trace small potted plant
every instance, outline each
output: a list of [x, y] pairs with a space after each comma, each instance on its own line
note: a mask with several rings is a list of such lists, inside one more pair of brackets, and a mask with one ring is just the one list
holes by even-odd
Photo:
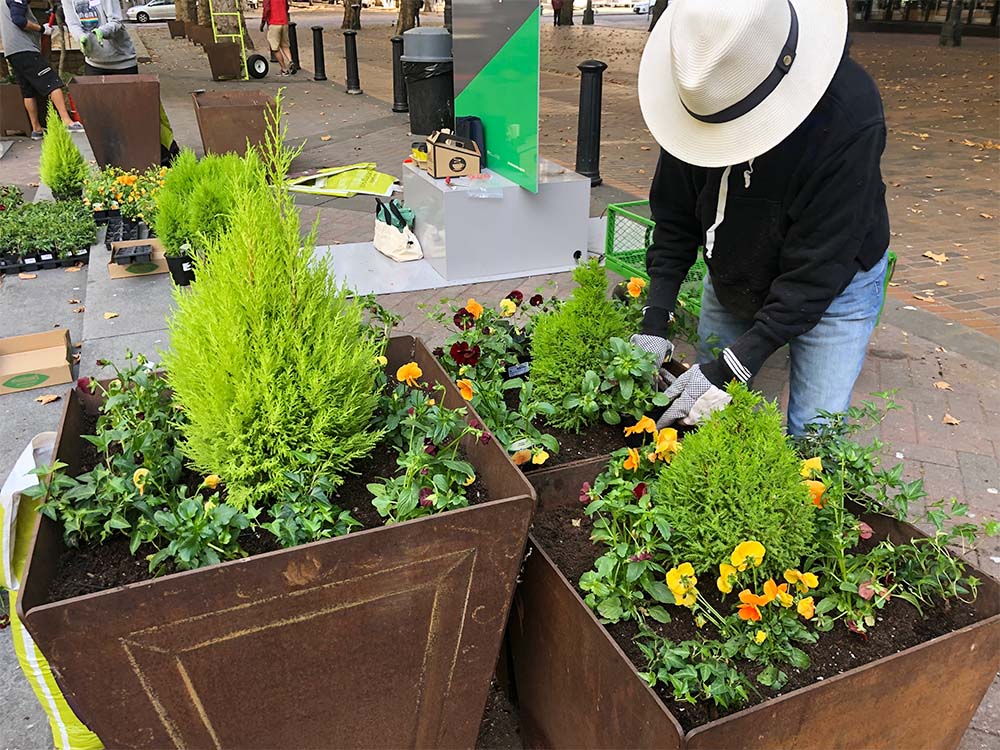
[[42, 144], [39, 165], [40, 178], [51, 190], [56, 199], [81, 198], [84, 182], [89, 174], [89, 170], [79, 150], [75, 144], [66, 126], [50, 102], [46, 122], [46, 134]]

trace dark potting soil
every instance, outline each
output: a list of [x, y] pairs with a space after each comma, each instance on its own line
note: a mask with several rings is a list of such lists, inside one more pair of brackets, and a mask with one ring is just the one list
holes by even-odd
[[491, 684], [476, 744], [476, 750], [522, 750], [523, 746], [519, 733], [520, 724], [518, 712], [495, 680]]
[[[732, 713], [909, 648], [969, 625], [981, 619], [972, 606], [955, 600], [940, 603], [923, 618], [912, 605], [895, 598], [877, 616], [876, 626], [869, 629], [867, 639], [850, 631], [839, 622], [830, 632], [821, 633], [817, 644], [798, 644], [810, 657], [811, 667], [802, 671], [786, 664], [780, 667], [790, 677], [787, 684], [778, 694], [758, 685], [760, 694], [751, 696], [750, 703], [727, 711], [708, 703], [691, 704], [674, 700], [669, 689], [659, 684], [654, 690], [686, 731]], [[603, 547], [590, 541], [592, 526], [581, 505], [564, 507], [537, 513], [533, 521], [532, 534], [575, 589], [582, 574], [592, 569], [595, 560], [603, 551]], [[692, 617], [679, 608], [671, 607], [672, 621], [663, 625], [650, 620], [649, 625], [664, 638], [677, 641], [699, 638], [699, 634]], [[646, 662], [635, 641], [639, 629], [632, 621], [604, 626], [639, 671], [646, 670]], [[703, 593], [720, 612], [729, 613], [735, 600], [732, 595], [725, 601], [713, 586], [704, 588]], [[761, 668], [750, 662], [738, 665], [743, 672], [753, 679]], [[871, 539], [861, 549], [873, 547], [879, 540]]]
[[[146, 560], [158, 551], [151, 545], [142, 545], [134, 555], [130, 552], [128, 537], [115, 537], [98, 546], [68, 548], [61, 556], [47, 592], [46, 602], [54, 602], [73, 597], [152, 579]], [[352, 474], [348, 475], [338, 491], [335, 502], [342, 508], [350, 509], [352, 514], [362, 525], [354, 531], [384, 526], [384, 521], [370, 502], [371, 496], [366, 485], [378, 478], [389, 478], [397, 475], [396, 451], [387, 444], [380, 444], [367, 458], [355, 463]], [[283, 549], [271, 533], [258, 528], [248, 528], [240, 534], [240, 545], [250, 556]], [[470, 506], [489, 501], [485, 485], [477, 474], [476, 480], [465, 490]], [[100, 461], [96, 449], [90, 442], [83, 441], [82, 473], [90, 470]], [[192, 492], [201, 484], [202, 475], [192, 472], [182, 480]], [[82, 434], [95, 434], [97, 418], [92, 415], [84, 418]], [[168, 562], [161, 575], [177, 572]]]

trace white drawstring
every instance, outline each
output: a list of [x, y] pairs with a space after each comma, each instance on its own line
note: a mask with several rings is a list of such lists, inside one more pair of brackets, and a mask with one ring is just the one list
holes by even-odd
[[705, 248], [705, 255], [706, 259], [711, 259], [714, 247], [716, 230], [725, 218], [725, 209], [728, 192], [728, 182], [732, 167], [727, 165], [721, 177], [715, 222], [709, 228], [706, 233]]
[[748, 163], [748, 169], [744, 173], [745, 189], [749, 189], [751, 184], [751, 176], [753, 173], [753, 164], [754, 158], [751, 158]]

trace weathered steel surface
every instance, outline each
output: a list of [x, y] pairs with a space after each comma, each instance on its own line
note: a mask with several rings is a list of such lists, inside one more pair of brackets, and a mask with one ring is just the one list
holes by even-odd
[[24, 100], [18, 85], [13, 83], [0, 83], [0, 136], [15, 134], [31, 135], [31, 124], [24, 106]]
[[182, 20], [178, 20], [168, 19], [167, 22], [169, 32], [171, 38], [185, 38], [185, 22]]
[[[682, 738], [678, 724], [585, 604], [575, 588], [554, 565], [533, 537], [529, 540], [529, 554], [516, 595], [508, 635], [524, 734], [530, 747], [569, 748], [697, 748], [701, 750], [825, 750], [832, 748], [939, 750], [956, 747], [1000, 666], [1000, 584], [974, 569], [968, 571], [983, 581], [975, 607], [985, 619], [962, 629], [697, 728]], [[881, 517], [865, 517], [877, 533], [899, 542], [923, 535], [917, 528]], [[576, 503], [576, 491], [563, 499], [564, 504]]]
[[274, 99], [261, 90], [235, 91], [202, 91], [193, 93], [194, 106], [205, 153], [221, 153], [233, 152], [242, 156], [246, 153], [248, 139], [253, 146], [263, 142], [266, 128], [265, 110], [273, 105]]
[[217, 81], [237, 79], [242, 77], [242, 58], [240, 52], [240, 46], [230, 41], [223, 42], [213, 42], [203, 46], [208, 57], [213, 80]]
[[669, 750], [682, 747], [681, 728], [576, 593], [574, 589], [533, 539], [515, 597], [508, 632], [508, 643], [512, 656], [516, 692], [520, 710], [522, 737], [529, 748], [617, 748]]
[[70, 83], [70, 92], [99, 166], [115, 166], [125, 169], [143, 170], [160, 163], [160, 86], [157, 76], [148, 74], [104, 76], [77, 76]]
[[[47, 518], [37, 527], [19, 607], [27, 628], [49, 660], [71, 702], [108, 748], [232, 748], [473, 747], [500, 645], [534, 503], [530, 487], [495, 440], [484, 446], [469, 440], [466, 451], [494, 502], [44, 605], [44, 590], [62, 548], [60, 531]], [[420, 364], [429, 383], [445, 375], [421, 342], [405, 336], [392, 340], [389, 370], [412, 358]], [[70, 394], [57, 449], [59, 457], [78, 469], [80, 401], [75, 391]], [[448, 405], [465, 404], [454, 385], [446, 381]]]

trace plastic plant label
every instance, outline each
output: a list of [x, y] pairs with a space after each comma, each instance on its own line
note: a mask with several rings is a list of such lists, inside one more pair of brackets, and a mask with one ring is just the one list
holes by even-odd
[[507, 377], [510, 378], [520, 377], [526, 375], [530, 369], [530, 362], [525, 362], [509, 367], [507, 371]]
[[49, 261], [53, 259], [53, 255], [51, 253], [47, 253], [45, 254], [41, 254], [39, 259], [42, 261]]
[[25, 257], [22, 262], [26, 265], [36, 264], [37, 262], [36, 258]]
[[508, 452], [516, 452], [520, 450], [530, 449], [533, 445], [531, 438], [525, 438], [514, 442], [508, 446]]

